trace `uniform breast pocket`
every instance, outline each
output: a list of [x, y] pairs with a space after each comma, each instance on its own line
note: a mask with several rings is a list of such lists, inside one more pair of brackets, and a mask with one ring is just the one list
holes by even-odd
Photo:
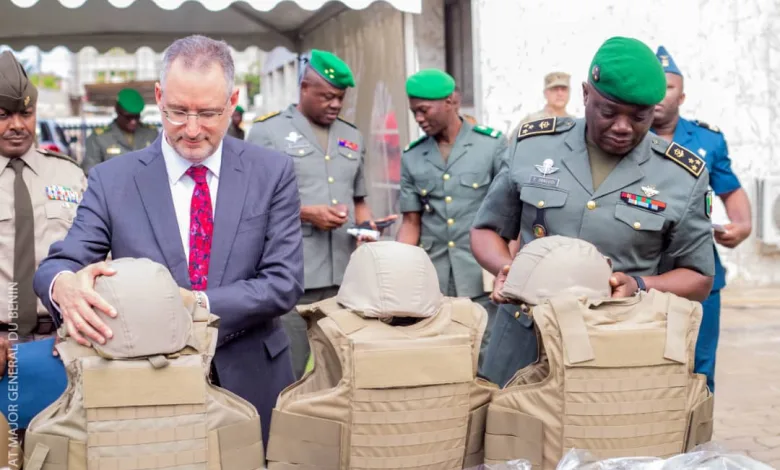
[[284, 152], [297, 159], [303, 158], [313, 153], [314, 149], [312, 146], [300, 146], [296, 147], [286, 147]]
[[478, 197], [484, 195], [489, 187], [491, 180], [490, 174], [479, 172], [468, 172], [461, 175], [459, 179], [459, 190], [464, 196]]
[[630, 244], [632, 250], [636, 250], [644, 255], [654, 256], [661, 251], [663, 246], [664, 230], [666, 220], [662, 215], [653, 213], [642, 209], [629, 206], [625, 204], [617, 203], [615, 210], [615, 217], [619, 222], [620, 231], [626, 236], [620, 236], [616, 234], [616, 239], [622, 244]]
[[69, 229], [76, 214], [77, 206], [73, 203], [61, 201], [47, 201], [45, 204], [45, 210], [48, 226], [60, 232], [62, 232], [56, 238], [63, 238]]
[[568, 193], [564, 190], [560, 189], [544, 188], [533, 186], [525, 186], [521, 188], [520, 199], [525, 204], [544, 209], [554, 209], [563, 207], [567, 201]]

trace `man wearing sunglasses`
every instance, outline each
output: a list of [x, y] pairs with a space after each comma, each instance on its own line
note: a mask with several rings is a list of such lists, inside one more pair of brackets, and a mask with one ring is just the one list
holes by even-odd
[[115, 108], [117, 116], [111, 124], [105, 127], [95, 129], [87, 140], [85, 155], [81, 165], [86, 174], [91, 168], [100, 163], [114, 157], [134, 150], [138, 150], [148, 147], [157, 138], [158, 132], [154, 126], [140, 123], [141, 113], [145, 106], [143, 98], [139, 92], [133, 89], [125, 88], [118, 93]]

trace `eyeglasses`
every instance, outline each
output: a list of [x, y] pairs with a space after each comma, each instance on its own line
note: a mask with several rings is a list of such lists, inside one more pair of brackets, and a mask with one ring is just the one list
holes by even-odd
[[220, 111], [204, 111], [196, 113], [187, 113], [186, 111], [178, 110], [163, 110], [167, 120], [174, 125], [183, 125], [187, 123], [190, 116], [195, 116], [196, 120], [199, 124], [207, 126], [216, 124], [219, 119], [219, 117], [223, 115], [225, 110], [223, 109]]

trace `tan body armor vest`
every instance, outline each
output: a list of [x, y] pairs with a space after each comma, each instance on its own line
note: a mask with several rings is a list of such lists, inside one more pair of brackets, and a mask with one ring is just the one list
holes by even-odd
[[518, 372], [502, 391], [495, 393], [489, 407], [485, 440], [485, 463], [500, 463], [515, 459], [527, 459], [535, 469], [553, 470], [567, 451], [573, 448], [589, 450], [597, 458], [643, 456], [666, 457], [689, 450], [712, 437], [713, 400], [703, 375], [693, 373], [695, 345], [702, 316], [701, 305], [673, 295], [652, 290], [634, 297], [596, 301], [578, 300], [573, 297], [557, 297], [533, 308], [533, 316], [541, 337], [544, 351], [538, 362]]
[[481, 464], [483, 459], [482, 445], [487, 407], [493, 390], [489, 384], [475, 378], [480, 344], [487, 320], [485, 309], [467, 299], [446, 299], [435, 315], [408, 326], [392, 326], [380, 320], [365, 318], [340, 307], [334, 298], [298, 309], [310, 325], [308, 333], [314, 357], [314, 369], [281, 393], [272, 419], [268, 449], [268, 470], [417, 469], [459, 469]]
[[155, 469], [198, 470], [253, 470], [263, 468], [264, 459], [259, 415], [251, 403], [224, 389], [211, 385], [207, 378], [216, 346], [218, 318], [199, 308], [195, 312], [191, 340], [184, 349], [174, 354], [125, 360], [111, 360], [99, 356], [94, 349], [81, 346], [70, 338], [56, 347], [66, 367], [68, 386], [62, 396], [33, 419], [27, 431], [24, 445], [26, 470], [132, 470]]

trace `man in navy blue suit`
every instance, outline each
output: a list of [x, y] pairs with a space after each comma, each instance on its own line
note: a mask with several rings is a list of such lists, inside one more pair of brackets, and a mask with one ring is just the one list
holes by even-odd
[[161, 77], [155, 89], [156, 101], [163, 115], [163, 133], [150, 147], [111, 159], [94, 167], [89, 174], [88, 187], [67, 238], [52, 245], [48, 256], [40, 265], [34, 279], [35, 292], [46, 305], [58, 326], [64, 324], [69, 334], [85, 346], [89, 340], [103, 343], [113, 336], [98, 314], [116, 315], [115, 311], [93, 289], [96, 276], [113, 274], [104, 261], [109, 253], [114, 258], [148, 258], [168, 267], [187, 301], [200, 303], [221, 318], [213, 374], [221, 386], [252, 402], [261, 415], [264, 442], [267, 443], [271, 412], [279, 392], [293, 381], [288, 339], [278, 318], [296, 304], [303, 291], [303, 260], [299, 194], [290, 157], [225, 135], [238, 99], [238, 90], [234, 86], [234, 68], [229, 45], [201, 36], [191, 36], [174, 42], [165, 52]]

